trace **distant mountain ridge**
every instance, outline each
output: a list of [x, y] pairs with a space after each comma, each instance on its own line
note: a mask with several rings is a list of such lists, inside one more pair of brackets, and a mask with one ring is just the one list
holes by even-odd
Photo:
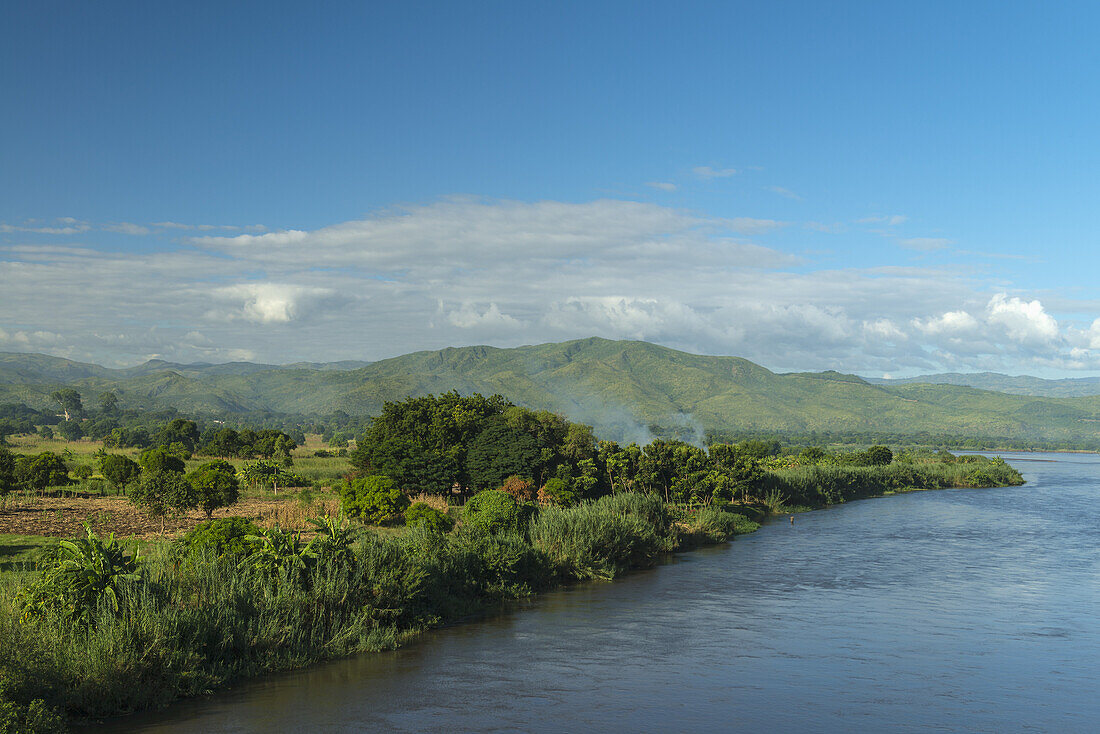
[[1100, 397], [1040, 397], [983, 390], [968, 386], [904, 381], [881, 382], [830, 371], [778, 374], [739, 357], [696, 355], [644, 342], [592, 338], [508, 349], [476, 346], [418, 352], [371, 363], [302, 364], [277, 366], [246, 363], [180, 365], [158, 361], [120, 371], [43, 355], [0, 353], [0, 402], [24, 402], [39, 409], [50, 405], [49, 393], [61, 386], [75, 387], [91, 405], [102, 391], [113, 390], [125, 405], [153, 408], [171, 406], [190, 414], [207, 415], [261, 411], [321, 416], [338, 410], [353, 414], [378, 414], [384, 401], [451, 390], [463, 393], [500, 394], [520, 405], [555, 411], [595, 426], [603, 437], [644, 440], [649, 425], [678, 426], [688, 431], [775, 432], [793, 433], [830, 432], [945, 435], [1045, 440], [1100, 440]]
[[1045, 397], [1078, 397], [1100, 395], [1100, 377], [1047, 379], [1030, 376], [1014, 376], [991, 372], [979, 373], [944, 373], [905, 378], [862, 378], [869, 383], [881, 385], [893, 385], [917, 383], [958, 385], [1011, 394]]

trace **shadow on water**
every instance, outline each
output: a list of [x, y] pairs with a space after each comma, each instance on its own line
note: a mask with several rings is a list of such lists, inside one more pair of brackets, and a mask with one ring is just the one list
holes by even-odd
[[478, 622], [439, 630], [398, 651], [364, 655], [265, 679], [201, 700], [182, 702], [159, 714], [132, 717], [87, 730], [99, 732], [442, 731], [656, 731], [705, 729], [783, 731], [926, 731], [1092, 731], [1100, 717], [1093, 671], [1100, 649], [1100, 624], [1094, 611], [1100, 579], [1100, 516], [1095, 507], [1100, 488], [1100, 462], [1094, 457], [1031, 454], [1024, 470], [1029, 484], [1019, 488], [920, 492], [852, 503], [775, 522], [731, 544], [680, 555], [675, 562], [607, 584], [589, 584], [543, 595], [514, 611]]

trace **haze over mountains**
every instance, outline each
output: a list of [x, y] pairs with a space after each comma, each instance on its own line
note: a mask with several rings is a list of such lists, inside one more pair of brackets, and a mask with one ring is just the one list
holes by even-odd
[[38, 354], [0, 353], [0, 402], [22, 402], [39, 409], [52, 405], [48, 394], [62, 386], [76, 387], [91, 405], [102, 391], [113, 390], [125, 406], [174, 407], [186, 413], [209, 416], [256, 411], [319, 415], [341, 410], [350, 414], [377, 414], [384, 401], [451, 390], [467, 393], [500, 394], [520, 405], [553, 410], [594, 425], [603, 437], [643, 441], [651, 424], [694, 431], [813, 433], [820, 432], [948, 435], [1058, 441], [1091, 441], [1100, 436], [1100, 380], [1045, 380], [992, 374], [941, 375], [903, 380], [865, 379], [835, 372], [777, 374], [742, 358], [696, 355], [644, 342], [590, 339], [506, 349], [478, 346], [419, 352], [372, 363], [348, 362], [275, 365], [240, 362], [221, 364], [177, 364], [154, 360], [133, 368], [114, 369]]

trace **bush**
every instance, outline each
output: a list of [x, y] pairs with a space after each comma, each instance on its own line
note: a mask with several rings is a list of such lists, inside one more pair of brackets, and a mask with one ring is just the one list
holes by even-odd
[[423, 502], [416, 502], [406, 509], [404, 514], [406, 523], [408, 527], [422, 526], [432, 532], [447, 534], [455, 526], [455, 520], [445, 513], [433, 508]]
[[199, 501], [198, 494], [192, 485], [179, 473], [169, 471], [147, 472], [142, 473], [140, 482], [134, 485], [129, 492], [130, 503], [141, 507], [154, 517], [162, 517], [171, 512], [179, 513], [197, 506]]
[[538, 500], [540, 504], [549, 504], [567, 507], [575, 505], [578, 500], [577, 493], [572, 489], [568, 483], [559, 478], [551, 478], [538, 492]]
[[354, 479], [350, 482], [345, 481], [341, 488], [341, 507], [348, 516], [356, 517], [369, 524], [379, 525], [389, 521], [400, 515], [411, 503], [393, 480], [387, 476], [372, 475]]
[[465, 524], [479, 528], [491, 534], [500, 533], [520, 534], [522, 513], [520, 507], [513, 496], [499, 490], [486, 490], [469, 499], [463, 508], [463, 519]]
[[254, 543], [247, 536], [258, 536], [261, 532], [260, 528], [247, 518], [239, 517], [230, 517], [211, 520], [199, 524], [176, 542], [176, 552], [182, 558], [194, 560], [206, 554], [216, 558], [230, 557], [239, 559], [250, 555], [255, 549]]
[[48, 707], [41, 698], [30, 698], [10, 676], [8, 670], [0, 670], [0, 734], [60, 734], [68, 730], [64, 722], [64, 717], [57, 711]]

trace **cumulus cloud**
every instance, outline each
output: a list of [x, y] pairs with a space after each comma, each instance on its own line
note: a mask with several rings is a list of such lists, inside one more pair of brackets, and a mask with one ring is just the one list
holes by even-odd
[[496, 303], [490, 303], [483, 311], [474, 304], [466, 303], [459, 308], [451, 310], [447, 313], [447, 322], [461, 329], [471, 329], [480, 327], [494, 329], [503, 329], [510, 330], [522, 327], [524, 323], [510, 315], [502, 313]]
[[1014, 341], [1025, 344], [1046, 345], [1061, 338], [1057, 321], [1045, 311], [1040, 301], [1034, 300], [1026, 302], [1018, 297], [1009, 297], [1004, 293], [998, 293], [987, 304], [988, 319], [990, 323], [1003, 327], [1008, 337]]
[[213, 318], [240, 318], [260, 324], [285, 323], [301, 318], [314, 309], [332, 300], [336, 293], [332, 289], [277, 283], [243, 283], [216, 289], [212, 295], [218, 300], [232, 305], [230, 310], [215, 310], [208, 313]]
[[103, 225], [103, 231], [114, 232], [133, 235], [147, 235], [150, 231], [148, 227], [132, 223], [125, 222]]
[[651, 181], [653, 182], [647, 182], [646, 185], [653, 188], [664, 191], [669, 192], [675, 191], [677, 188], [676, 184], [669, 182]]

